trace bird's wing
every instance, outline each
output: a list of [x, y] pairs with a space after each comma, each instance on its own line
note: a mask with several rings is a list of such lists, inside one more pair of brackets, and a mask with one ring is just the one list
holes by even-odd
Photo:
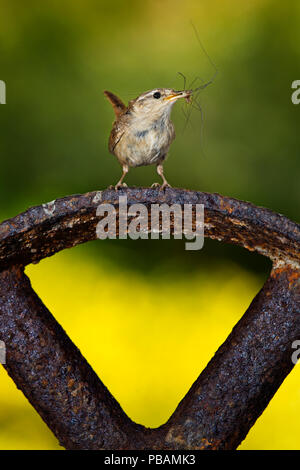
[[104, 95], [105, 95], [112, 105], [116, 116], [117, 117], [124, 112], [127, 108], [120, 98], [119, 98], [114, 94], [108, 91], [104, 91]]
[[123, 136], [127, 127], [124, 122], [123, 126], [118, 119], [114, 123], [109, 139], [109, 149], [110, 153], [114, 154], [114, 150], [116, 146], [119, 142]]

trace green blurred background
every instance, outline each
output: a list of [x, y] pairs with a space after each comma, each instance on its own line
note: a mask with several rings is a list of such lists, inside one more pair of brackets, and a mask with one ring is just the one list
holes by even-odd
[[[220, 70], [213, 84], [199, 95], [205, 119], [202, 130], [200, 112], [194, 109], [187, 127], [182, 103], [174, 106], [173, 115], [177, 136], [165, 166], [166, 176], [173, 186], [220, 193], [268, 207], [297, 221], [300, 201], [299, 183], [300, 107], [291, 103], [291, 82], [300, 78], [300, 5], [299, 1], [244, 0], [130, 1], [92, 0], [32, 1], [0, 0], [0, 78], [7, 84], [7, 104], [0, 106], [0, 220], [11, 217], [27, 208], [67, 195], [105, 188], [119, 179], [121, 171], [116, 159], [108, 154], [107, 142], [114, 113], [102, 93], [107, 88], [127, 101], [144, 91], [157, 87], [183, 88], [183, 81], [177, 73], [182, 72], [190, 82], [198, 76], [207, 81], [215, 72], [193, 33], [192, 20], [211, 58]], [[165, 422], [218, 347], [226, 338], [268, 276], [270, 264], [266, 259], [239, 248], [208, 241], [200, 252], [184, 251], [184, 241], [110, 241], [93, 242], [61, 253], [26, 269], [37, 292], [132, 419], [147, 426], [157, 426]], [[239, 449], [300, 449], [297, 417], [300, 411], [300, 372], [296, 366]], [[0, 374], [0, 449], [60, 449], [56, 440], [2, 368]], [[129, 185], [148, 186], [157, 180], [154, 166], [132, 170], [126, 180]]]

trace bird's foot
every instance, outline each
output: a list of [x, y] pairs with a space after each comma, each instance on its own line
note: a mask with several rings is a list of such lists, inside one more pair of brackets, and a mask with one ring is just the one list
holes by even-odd
[[172, 187], [169, 183], [165, 182], [161, 185], [160, 190], [165, 190], [167, 187], [170, 188]]
[[158, 188], [161, 192], [161, 190], [165, 190], [168, 187], [172, 188], [171, 187], [171, 185], [169, 183], [165, 182], [161, 185], [158, 183], [153, 183], [151, 186], [151, 188]]
[[126, 188], [128, 187], [126, 183], [118, 183], [113, 187], [116, 191], [122, 188]]
[[110, 185], [106, 188], [109, 190], [116, 190], [116, 191], [121, 188], [125, 188], [128, 187], [126, 183], [118, 183], [115, 185]]

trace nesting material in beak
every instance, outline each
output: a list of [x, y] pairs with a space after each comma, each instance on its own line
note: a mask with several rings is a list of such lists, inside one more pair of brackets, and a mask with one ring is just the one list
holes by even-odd
[[192, 90], [184, 90], [186, 91], [175, 92], [168, 96], [164, 98], [164, 100], [169, 101], [175, 101], [180, 98], [185, 98], [186, 102], [189, 103], [191, 102]]
[[182, 91], [178, 92], [175, 92], [164, 98], [165, 101], [175, 101], [180, 98], [184, 98], [191, 94], [190, 93], [189, 91]]

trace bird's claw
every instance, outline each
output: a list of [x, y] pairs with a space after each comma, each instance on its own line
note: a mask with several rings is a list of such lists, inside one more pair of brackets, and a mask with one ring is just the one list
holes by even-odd
[[114, 186], [113, 187], [116, 191], [122, 188], [126, 188], [128, 187], [126, 183], [118, 183]]
[[172, 188], [170, 187], [172, 186], [168, 183], [164, 183], [161, 185], [158, 183], [153, 183], [151, 186], [151, 188], [158, 188], [160, 192], [161, 191], [165, 190], [168, 187]]
[[160, 190], [165, 190], [167, 188], [171, 188], [171, 185], [168, 183], [166, 182], [162, 184], [160, 188]]

